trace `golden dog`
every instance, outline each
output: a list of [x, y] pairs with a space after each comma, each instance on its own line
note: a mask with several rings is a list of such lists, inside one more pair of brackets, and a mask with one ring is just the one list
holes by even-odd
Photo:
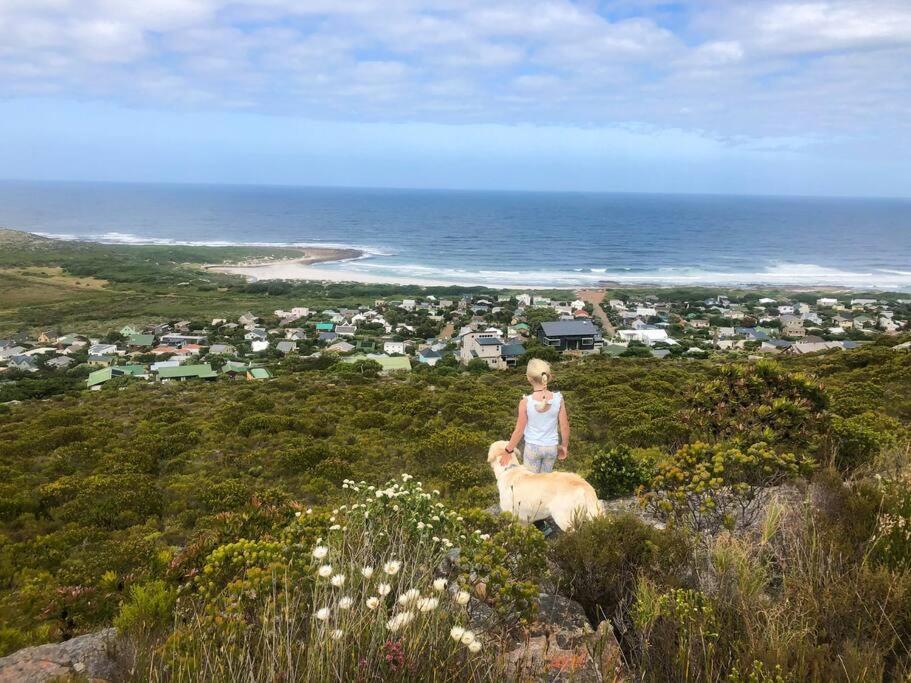
[[572, 527], [575, 520], [600, 516], [602, 512], [596, 493], [592, 486], [577, 474], [566, 472], [534, 473], [518, 463], [514, 452], [511, 456], [509, 463], [505, 466], [501, 464], [501, 458], [505, 453], [506, 441], [496, 441], [490, 447], [487, 459], [493, 470], [498, 484], [501, 511], [513, 513], [521, 521], [528, 523], [552, 517], [559, 528], [564, 531]]

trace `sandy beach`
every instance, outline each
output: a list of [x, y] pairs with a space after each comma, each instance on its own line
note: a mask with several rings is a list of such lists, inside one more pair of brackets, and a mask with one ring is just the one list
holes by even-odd
[[318, 280], [327, 278], [305, 274], [316, 269], [311, 268], [314, 264], [342, 262], [364, 257], [364, 251], [352, 248], [324, 247], [306, 247], [299, 250], [301, 254], [299, 258], [278, 260], [272, 259], [249, 259], [236, 264], [205, 264], [204, 269], [223, 273], [243, 275], [251, 281], [275, 279], [307, 279]]

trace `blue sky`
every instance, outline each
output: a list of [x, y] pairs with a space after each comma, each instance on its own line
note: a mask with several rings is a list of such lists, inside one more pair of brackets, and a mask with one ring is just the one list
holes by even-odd
[[208, 182], [467, 188], [767, 193], [909, 196], [911, 188], [911, 5], [907, 0], [709, 0], [671, 3], [646, 0], [146, 0], [0, 0], [0, 178]]

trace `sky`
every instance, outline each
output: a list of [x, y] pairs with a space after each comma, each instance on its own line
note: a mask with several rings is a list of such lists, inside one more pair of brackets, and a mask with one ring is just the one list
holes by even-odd
[[911, 0], [602, 0], [0, 0], [0, 178], [498, 189], [911, 196]]

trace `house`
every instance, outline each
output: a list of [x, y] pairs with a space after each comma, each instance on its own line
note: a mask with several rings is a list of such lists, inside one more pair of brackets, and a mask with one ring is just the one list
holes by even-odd
[[269, 348], [269, 342], [262, 340], [251, 341], [251, 351], [254, 353], [259, 353], [265, 351]]
[[258, 319], [258, 318], [248, 311], [240, 316], [238, 319], [238, 323], [243, 326], [254, 325]]
[[862, 329], [868, 325], [872, 325], [874, 321], [871, 317], [864, 315], [858, 315], [853, 320], [853, 327], [856, 329]]
[[497, 336], [473, 336], [468, 349], [469, 361], [478, 358], [486, 361], [489, 367], [494, 368], [498, 368], [502, 367], [502, 352], [503, 341]]
[[118, 331], [124, 338], [128, 338], [141, 333], [141, 330], [131, 325], [125, 325]]
[[676, 344], [676, 341], [670, 338], [665, 329], [651, 327], [641, 329], [633, 329], [619, 330], [617, 334], [621, 341], [628, 343], [632, 341], [637, 341], [651, 347], [654, 343], [661, 342], [671, 344]]
[[124, 376], [143, 377], [148, 377], [148, 371], [144, 365], [124, 365], [122, 366], [113, 366], [94, 371], [90, 373], [86, 381], [87, 387], [91, 389], [99, 389], [102, 384], [116, 377]]
[[151, 347], [155, 342], [155, 335], [134, 333], [127, 338], [127, 345], [130, 347]]
[[153, 373], [157, 373], [161, 368], [168, 367], [176, 367], [182, 364], [183, 359], [179, 358], [172, 358], [167, 360], [154, 362], [150, 366], [150, 371]]
[[214, 379], [218, 374], [213, 370], [210, 364], [206, 364], [190, 365], [184, 365], [173, 367], [168, 367], [160, 368], [158, 372], [158, 378], [162, 381], [169, 381], [173, 380], [182, 381], [193, 378], [204, 379]]
[[[460, 361], [466, 365], [473, 359], [478, 357], [499, 358], [499, 350], [498, 346], [502, 344], [499, 331], [495, 330], [491, 331], [472, 331], [468, 327], [469, 331], [464, 334], [460, 333]], [[487, 349], [484, 351], [480, 350], [482, 345], [486, 345]], [[482, 339], [494, 341], [487, 341], [481, 342]], [[496, 350], [492, 347], [497, 344]]]
[[837, 298], [833, 298], [824, 297], [817, 299], [816, 304], [817, 308], [830, 308], [834, 307], [839, 303]]
[[775, 353], [787, 350], [793, 344], [785, 340], [777, 339], [769, 339], [762, 342], [758, 350], [761, 352], [766, 352]]
[[795, 312], [795, 307], [792, 305], [778, 305], [778, 311], [779, 315], [793, 315]]
[[710, 325], [709, 320], [705, 319], [693, 319], [689, 320], [687, 324], [691, 327], [695, 329], [707, 329]]
[[333, 344], [327, 348], [327, 351], [338, 353], [348, 353], [355, 350], [356, 346], [346, 341], [340, 341], [334, 344]]
[[786, 315], [781, 315], [779, 319], [781, 326], [781, 332], [783, 336], [798, 337], [804, 336], [805, 332], [803, 321], [799, 317], [788, 314]]
[[319, 332], [332, 332], [335, 326], [332, 322], [318, 322], [316, 325], [316, 330]]
[[500, 351], [502, 360], [507, 367], [516, 367], [519, 358], [525, 354], [526, 350], [523, 344], [516, 342], [512, 342], [502, 345]]
[[218, 355], [226, 355], [233, 356], [237, 354], [236, 349], [233, 345], [221, 343], [217, 343], [212, 345], [209, 349], [209, 354]]
[[117, 348], [116, 344], [97, 343], [91, 346], [88, 350], [90, 356], [112, 355], [117, 353]]
[[307, 333], [303, 329], [297, 328], [288, 328], [285, 333], [286, 339], [293, 341], [301, 341], [306, 339]]
[[272, 373], [268, 369], [264, 368], [249, 368], [246, 373], [246, 380], [255, 380], [272, 379]]
[[208, 344], [207, 336], [203, 335], [194, 335], [171, 333], [160, 336], [160, 344], [169, 345], [181, 346], [185, 344], [196, 344], [204, 346]]
[[277, 343], [276, 348], [279, 352], [286, 355], [297, 351], [297, 346], [296, 342], [285, 340]]
[[356, 325], [344, 323], [336, 325], [335, 330], [336, 334], [342, 336], [346, 336], [353, 337], [356, 333], [357, 329]]
[[108, 355], [97, 355], [93, 354], [88, 356], [87, 363], [88, 365], [99, 366], [106, 366], [111, 365], [114, 361], [114, 356]]
[[426, 348], [418, 351], [417, 358], [418, 362], [434, 367], [442, 358], [442, 354], [438, 351], [431, 348]]
[[56, 333], [49, 331], [42, 331], [37, 338], [38, 343], [43, 344], [47, 344], [55, 342], [57, 337]]
[[254, 328], [246, 333], [243, 338], [248, 341], [262, 341], [268, 339], [268, 334], [265, 328]]
[[31, 356], [19, 354], [10, 358], [8, 362], [8, 368], [17, 370], [23, 372], [34, 372], [38, 370], [37, 361]]
[[222, 367], [220, 371], [223, 374], [228, 376], [233, 379], [237, 378], [239, 376], [245, 376], [250, 367], [243, 363], [236, 361], [228, 361]]
[[814, 353], [836, 349], [844, 350], [843, 342], [833, 341], [828, 342], [822, 341], [820, 342], [796, 342], [786, 349], [785, 353], [796, 355], [801, 355], [809, 353]]
[[47, 361], [46, 366], [52, 369], [59, 370], [66, 369], [76, 361], [74, 359], [67, 356], [58, 356]]
[[25, 352], [27, 348], [20, 346], [16, 345], [14, 346], [7, 346], [3, 348], [0, 348], [0, 361], [6, 360], [13, 357], [21, 354]]
[[318, 342], [327, 344], [335, 342], [339, 336], [334, 332], [329, 331], [327, 332], [320, 332], [317, 338]]
[[383, 353], [391, 355], [396, 354], [404, 355], [406, 352], [406, 342], [402, 341], [385, 341], [383, 344]]
[[600, 330], [594, 326], [591, 320], [582, 319], [580, 320], [558, 321], [550, 321], [541, 323], [538, 337], [541, 344], [553, 347], [561, 351], [576, 351], [584, 353], [594, 353], [599, 351], [603, 344], [602, 336]]

